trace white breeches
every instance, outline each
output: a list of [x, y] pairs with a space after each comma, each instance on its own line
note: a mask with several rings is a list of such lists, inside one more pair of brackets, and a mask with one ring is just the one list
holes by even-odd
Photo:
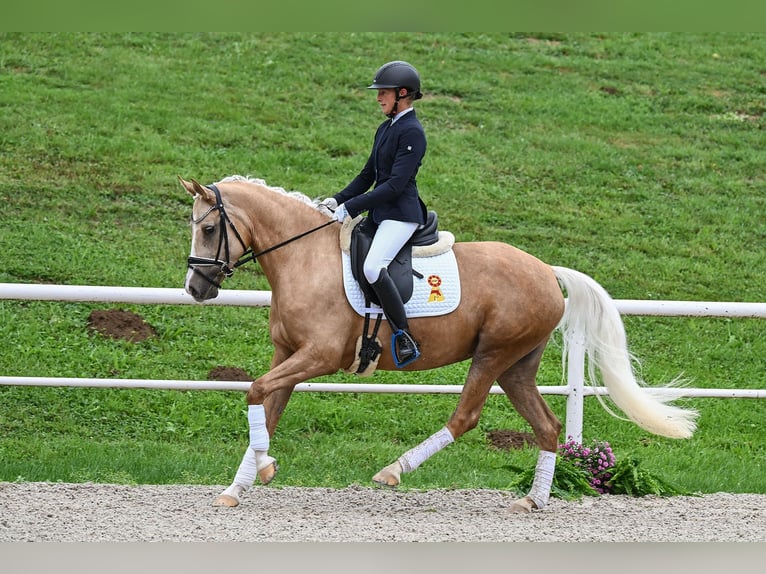
[[365, 277], [370, 284], [374, 283], [378, 280], [381, 270], [387, 267], [417, 229], [419, 223], [391, 220], [384, 220], [380, 224], [375, 234], [369, 251], [364, 263], [363, 270]]

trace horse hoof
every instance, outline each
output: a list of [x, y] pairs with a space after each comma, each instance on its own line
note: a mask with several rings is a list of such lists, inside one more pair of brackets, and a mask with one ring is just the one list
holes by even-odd
[[393, 488], [397, 487], [400, 483], [399, 476], [392, 472], [386, 469], [385, 468], [372, 477], [372, 481], [376, 484], [382, 486]]
[[272, 462], [258, 471], [258, 476], [260, 481], [262, 485], [267, 485], [272, 482], [276, 475], [279, 469], [277, 462], [274, 459]]
[[223, 494], [218, 496], [215, 500], [212, 505], [218, 507], [235, 507], [239, 505], [239, 500], [232, 496]]
[[521, 499], [514, 502], [508, 509], [508, 513], [527, 514], [531, 513], [533, 509], [537, 508], [535, 504], [530, 497], [525, 497]]

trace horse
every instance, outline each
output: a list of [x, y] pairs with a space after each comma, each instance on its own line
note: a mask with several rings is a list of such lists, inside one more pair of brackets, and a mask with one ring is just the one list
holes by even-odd
[[[555, 330], [562, 333], [564, 355], [575, 339], [585, 348], [591, 385], [600, 374], [611, 400], [626, 417], [601, 404], [613, 415], [628, 419], [649, 433], [671, 438], [690, 438], [696, 429], [696, 411], [675, 406], [660, 393], [654, 393], [634, 372], [635, 357], [628, 350], [624, 325], [615, 304], [604, 288], [588, 275], [572, 269], [547, 264], [529, 253], [501, 241], [453, 242], [451, 247], [459, 272], [460, 302], [454, 310], [437, 316], [422, 316], [410, 320], [411, 332], [423, 353], [417, 361], [399, 369], [390, 351], [390, 329], [384, 320], [380, 326], [382, 351], [375, 368], [411, 372], [428, 370], [470, 359], [467, 375], [455, 409], [443, 427], [373, 475], [372, 484], [394, 488], [401, 484], [402, 475], [413, 471], [423, 462], [476, 426], [492, 385], [496, 382], [519, 414], [531, 425], [539, 452], [532, 485], [527, 494], [511, 503], [508, 512], [528, 513], [543, 509], [549, 500], [562, 425], [542, 397], [535, 380], [544, 350]], [[274, 348], [270, 369], [252, 382], [246, 395], [251, 440], [231, 485], [212, 502], [217, 506], [238, 506], [243, 493], [256, 483], [269, 484], [279, 471], [276, 459], [268, 454], [269, 444], [296, 384], [347, 369], [357, 358], [359, 337], [367, 319], [354, 311], [344, 293], [339, 223], [320, 208], [319, 201], [302, 193], [268, 185], [263, 179], [233, 175], [207, 186], [178, 176], [182, 187], [193, 197], [191, 220], [192, 241], [184, 288], [199, 303], [216, 297], [223, 281], [248, 261], [258, 261], [272, 290], [268, 332]]]

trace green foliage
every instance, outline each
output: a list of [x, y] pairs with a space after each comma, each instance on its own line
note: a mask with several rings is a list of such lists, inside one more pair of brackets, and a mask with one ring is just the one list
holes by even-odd
[[[585, 496], [599, 496], [599, 492], [594, 489], [590, 482], [591, 475], [582, 467], [577, 465], [569, 459], [557, 455], [556, 467], [551, 488], [551, 496], [565, 500], [578, 500]], [[534, 478], [534, 468], [529, 468], [522, 471], [518, 478], [511, 483], [509, 488], [522, 495], [527, 494], [531, 488]]]
[[551, 490], [551, 495], [557, 497], [567, 500], [578, 499], [584, 495], [591, 496], [598, 496], [599, 493], [591, 486], [588, 474], [568, 460], [559, 458], [557, 460], [557, 466]]
[[636, 457], [628, 457], [623, 460], [618, 460], [612, 470], [612, 476], [606, 483], [611, 493], [638, 496], [655, 495], [660, 496], [691, 495], [692, 493], [675, 485], [646, 469]]
[[[176, 181], [177, 174], [207, 183], [238, 172], [317, 197], [340, 190], [361, 168], [380, 115], [367, 84], [383, 60], [406, 57], [421, 71], [425, 97], [416, 104], [430, 143], [418, 180], [425, 200], [457, 239], [506, 241], [552, 264], [575, 268], [596, 278], [615, 299], [758, 301], [763, 299], [764, 128], [763, 35], [712, 33], [503, 34], [499, 33], [103, 33], [0, 34], [0, 282], [182, 288], [189, 245], [189, 198]], [[0, 391], [0, 479], [226, 483], [232, 478], [247, 442], [245, 403], [240, 393], [2, 387]], [[0, 375], [204, 380], [216, 365], [237, 366], [257, 377], [269, 369], [268, 309], [119, 305], [143, 316], [158, 336], [136, 344], [108, 339], [87, 330], [88, 315], [108, 304], [0, 301]], [[457, 397], [295, 393], [271, 445], [282, 466], [279, 483], [339, 487], [368, 481], [377, 470], [440, 428], [455, 408]], [[585, 404], [585, 435], [607, 438], [612, 447], [689, 492], [766, 492], [766, 477], [757, 463], [766, 457], [761, 421], [766, 419], [766, 401], [747, 399], [685, 399], [681, 403], [700, 410], [699, 431], [687, 442], [655, 437], [610, 416], [590, 397]], [[766, 348], [762, 319], [625, 317], [629, 342], [650, 385], [660, 385], [683, 373], [693, 387], [763, 389]], [[534, 467], [535, 449], [501, 452], [486, 443], [489, 429], [532, 430], [502, 395], [489, 397], [478, 427], [405, 478], [405, 487], [507, 487], [518, 469]], [[375, 383], [461, 384], [468, 368], [464, 363], [425, 373], [375, 373]], [[540, 385], [559, 385], [562, 379], [560, 342], [555, 336], [545, 353], [538, 378]], [[225, 284], [226, 289], [269, 289], [258, 266], [245, 265]], [[545, 395], [558, 418], [565, 419], [565, 398]], [[360, 382], [339, 373], [332, 382]]]
[[[598, 496], [602, 494], [626, 495], [639, 497], [650, 495], [664, 496], [691, 495], [689, 491], [674, 485], [669, 481], [648, 470], [635, 456], [628, 456], [623, 459], [615, 459], [607, 442], [593, 440], [590, 447], [585, 447], [571, 439], [559, 446], [551, 489], [551, 496], [567, 500], [578, 500], [585, 496]], [[522, 471], [519, 477], [509, 487], [524, 496], [531, 489], [535, 473], [533, 467]], [[602, 453], [607, 456], [599, 457]]]

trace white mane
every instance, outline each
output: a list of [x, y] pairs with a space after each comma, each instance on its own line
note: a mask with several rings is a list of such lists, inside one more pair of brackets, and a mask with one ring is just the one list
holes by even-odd
[[275, 192], [283, 194], [293, 198], [316, 209], [318, 205], [319, 200], [313, 200], [303, 193], [296, 191], [287, 191], [281, 187], [270, 186], [262, 179], [248, 176], [236, 175], [232, 175], [220, 180], [219, 183], [224, 182], [233, 182], [233, 181], [253, 183], [267, 188]]

